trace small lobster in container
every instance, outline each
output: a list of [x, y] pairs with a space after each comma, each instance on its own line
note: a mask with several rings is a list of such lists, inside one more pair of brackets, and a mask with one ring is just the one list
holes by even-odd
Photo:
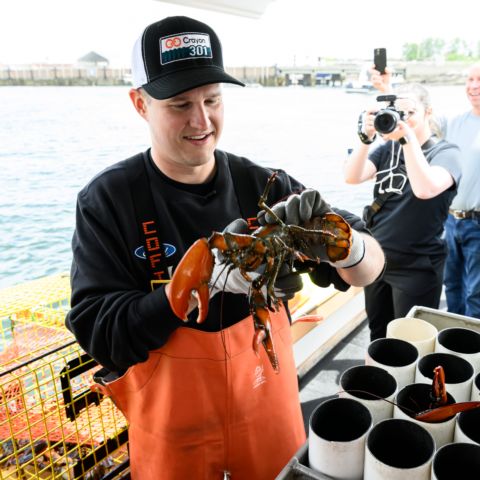
[[[173, 312], [180, 318], [187, 322], [187, 314], [192, 293], [196, 291], [199, 312], [197, 322], [203, 322], [208, 314], [209, 288], [215, 260], [211, 249], [216, 248], [221, 254], [225, 268], [232, 269], [238, 268], [241, 274], [251, 285], [249, 293], [249, 305], [254, 324], [253, 350], [258, 354], [260, 343], [264, 347], [270, 362], [275, 372], [279, 372], [279, 364], [273, 340], [269, 312], [279, 308], [280, 302], [274, 291], [275, 282], [281, 266], [286, 263], [293, 270], [295, 261], [320, 263], [320, 259], [312, 253], [312, 245], [324, 245], [328, 257], [331, 262], [345, 259], [349, 254], [352, 242], [350, 225], [339, 215], [332, 212], [320, 217], [314, 217], [302, 225], [286, 225], [270, 208], [266, 203], [269, 190], [278, 173], [273, 172], [258, 203], [259, 208], [269, 213], [278, 223], [265, 225], [254, 231], [251, 235], [241, 234], [213, 232], [209, 238], [201, 238], [190, 247], [176, 268], [170, 284], [170, 295]], [[264, 264], [264, 272], [254, 278], [248, 273], [257, 271]]]
[[480, 402], [478, 401], [461, 402], [448, 404], [448, 401], [444, 370], [442, 366], [438, 366], [434, 368], [434, 377], [433, 377], [431, 394], [430, 398], [431, 402], [428, 410], [415, 413], [412, 415], [414, 419], [430, 423], [434, 423], [443, 421], [461, 412], [470, 410], [480, 408]]

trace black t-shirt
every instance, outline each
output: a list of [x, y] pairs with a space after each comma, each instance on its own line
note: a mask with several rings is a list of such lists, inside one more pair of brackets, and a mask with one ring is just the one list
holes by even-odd
[[374, 198], [384, 191], [396, 191], [387, 200], [379, 212], [374, 215], [371, 230], [375, 238], [388, 253], [414, 255], [445, 255], [445, 249], [444, 242], [441, 237], [449, 206], [457, 190], [457, 186], [461, 176], [461, 171], [458, 147], [443, 140], [423, 152], [430, 164], [444, 167], [451, 174], [455, 185], [433, 198], [424, 200], [415, 197], [406, 173], [403, 152], [399, 144], [390, 141], [380, 146], [370, 153], [369, 158], [374, 164], [377, 170], [374, 192]]
[[[187, 324], [178, 319], [171, 310], [163, 288], [151, 292], [149, 272], [142, 249], [143, 242], [135, 213], [128, 167], [129, 159], [109, 167], [94, 178], [78, 195], [76, 227], [72, 242], [74, 256], [71, 274], [72, 290], [71, 309], [67, 317], [67, 326], [75, 335], [81, 346], [101, 364], [111, 370], [123, 370], [136, 363], [147, 360], [149, 351], [161, 347], [176, 328], [183, 326], [209, 331], [216, 331], [233, 324], [249, 315], [247, 296], [228, 293], [215, 295], [210, 302], [208, 318], [201, 325], [195, 322], [197, 311], [192, 311]], [[240, 217], [256, 216], [258, 208], [256, 204], [272, 172], [245, 159], [216, 150], [216, 174], [210, 183], [199, 185], [184, 185], [170, 179], [160, 172], [151, 159], [149, 152], [143, 154], [149, 182], [156, 211], [161, 242], [170, 246], [164, 253], [169, 278], [189, 246], [200, 237], [207, 237], [214, 231], [221, 231], [232, 221]], [[304, 189], [303, 185], [280, 170], [277, 179], [272, 186], [267, 203], [271, 205]], [[344, 291], [349, 287], [329, 264], [321, 263], [312, 276], [317, 285], [327, 286], [333, 283], [336, 288]], [[338, 210], [356, 230], [364, 230], [363, 222], [348, 212]], [[238, 196], [238, 182], [248, 182], [251, 197], [248, 202]], [[241, 179], [233, 177], [228, 158], [244, 172]]]

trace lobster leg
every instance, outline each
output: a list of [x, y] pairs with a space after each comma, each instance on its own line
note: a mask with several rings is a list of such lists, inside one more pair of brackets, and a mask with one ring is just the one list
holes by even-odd
[[258, 290], [253, 290], [250, 301], [250, 307], [254, 322], [255, 333], [253, 339], [253, 348], [256, 354], [259, 355], [259, 345], [262, 343], [275, 373], [279, 373], [279, 361], [275, 349], [272, 335], [269, 311], [262, 293]]
[[196, 290], [197, 294], [199, 313], [196, 321], [200, 323], [204, 321], [208, 313], [209, 293], [209, 283], [212, 275], [214, 263], [214, 258], [207, 239], [202, 237], [194, 243], [187, 251], [177, 266], [173, 275], [167, 295], [168, 295], [170, 304], [175, 315], [184, 321], [188, 321], [187, 314], [192, 293]]
[[269, 191], [276, 178], [278, 174], [275, 170], [269, 178], [263, 193], [258, 201], [258, 205], [260, 209], [264, 210], [268, 213], [274, 218], [275, 218], [278, 224], [285, 226], [285, 224], [270, 207], [266, 203]]

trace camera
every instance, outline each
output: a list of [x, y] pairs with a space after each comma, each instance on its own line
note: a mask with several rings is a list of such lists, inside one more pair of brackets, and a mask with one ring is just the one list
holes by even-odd
[[395, 130], [399, 121], [404, 119], [404, 112], [400, 111], [395, 108], [395, 101], [399, 98], [395, 95], [379, 95], [376, 100], [380, 102], [389, 102], [389, 104], [386, 108], [379, 110], [376, 114], [374, 118], [374, 127], [378, 132], [382, 134], [386, 134], [390, 133]]

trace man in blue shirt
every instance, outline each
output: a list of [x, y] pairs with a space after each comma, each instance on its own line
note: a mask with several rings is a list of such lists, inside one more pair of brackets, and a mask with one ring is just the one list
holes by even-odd
[[444, 279], [448, 311], [454, 313], [480, 318], [480, 164], [480, 62], [470, 67], [466, 82], [466, 95], [473, 108], [452, 118], [447, 122], [445, 135], [447, 140], [458, 145], [461, 151], [462, 181], [459, 186], [457, 195], [453, 199], [445, 226], [445, 231], [448, 250]]

